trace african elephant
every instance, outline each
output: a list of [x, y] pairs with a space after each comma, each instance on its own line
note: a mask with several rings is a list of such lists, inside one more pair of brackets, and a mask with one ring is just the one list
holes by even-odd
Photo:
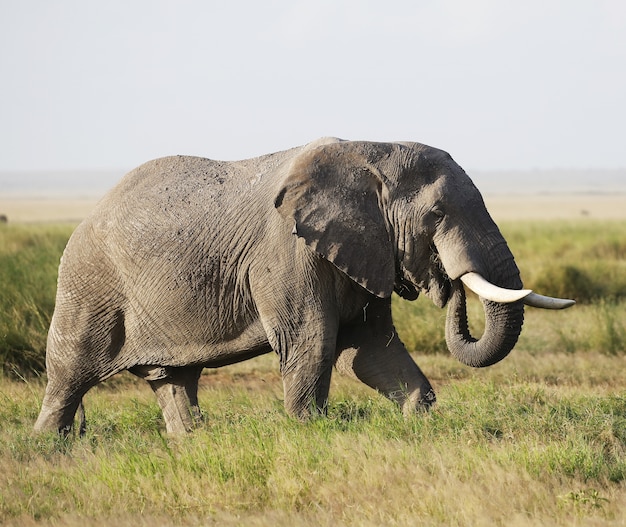
[[[391, 292], [413, 301], [422, 292], [441, 308], [447, 304], [446, 340], [451, 353], [466, 364], [482, 368], [503, 359], [516, 344], [523, 322], [524, 302], [545, 307], [564, 307], [574, 302], [542, 297], [522, 288], [520, 274], [506, 242], [486, 210], [481, 195], [465, 172], [443, 151], [417, 143], [375, 143], [323, 139], [305, 146], [244, 161], [224, 162], [189, 156], [166, 157], [148, 162], [129, 173], [107, 194], [70, 238], [60, 263], [56, 304], [48, 336], [46, 361], [48, 381], [36, 429], [68, 432], [85, 393], [96, 384], [126, 369], [148, 381], [156, 394], [168, 432], [190, 431], [199, 415], [197, 392], [201, 369], [236, 363], [273, 350], [279, 357], [286, 411], [299, 419], [325, 410], [333, 366], [397, 402], [405, 413], [427, 408], [436, 400], [433, 389], [396, 334], [391, 315]], [[483, 298], [486, 320], [485, 334], [477, 341], [468, 332], [463, 280]]]

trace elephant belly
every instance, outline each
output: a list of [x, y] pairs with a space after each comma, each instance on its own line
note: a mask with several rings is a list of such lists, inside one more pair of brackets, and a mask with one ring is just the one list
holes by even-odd
[[140, 322], [131, 319], [127, 328], [125, 345], [122, 350], [123, 360], [134, 365], [182, 366], [193, 365], [202, 365], [206, 367], [217, 367], [242, 361], [272, 350], [262, 325], [258, 320], [248, 325], [238, 332], [221, 333], [211, 332], [205, 327], [191, 324], [180, 327], [176, 327], [164, 321], [160, 324], [148, 324], [144, 321]]

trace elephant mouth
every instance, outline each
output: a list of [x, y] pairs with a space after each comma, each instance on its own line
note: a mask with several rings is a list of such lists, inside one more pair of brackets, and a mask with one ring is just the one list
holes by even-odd
[[445, 271], [435, 247], [431, 247], [431, 257], [428, 263], [429, 265], [416, 274], [422, 278], [417, 278], [414, 273], [408, 270], [401, 264], [397, 270], [394, 290], [401, 298], [411, 301], [418, 299], [420, 293], [422, 293], [434, 303], [437, 307], [442, 308], [446, 306], [452, 294], [452, 281]]
[[452, 283], [449, 279], [445, 280], [433, 280], [416, 287], [408, 279], [398, 279], [393, 290], [402, 298], [409, 301], [415, 301], [419, 296], [420, 292], [423, 292], [437, 307], [442, 308], [446, 306], [450, 298], [452, 289]]
[[446, 275], [437, 273], [438, 276], [432, 276], [423, 289], [424, 293], [437, 307], [442, 308], [446, 306], [451, 296], [452, 288], [452, 280]]
[[419, 290], [414, 286], [412, 282], [407, 279], [400, 271], [398, 271], [394, 287], [394, 291], [402, 298], [406, 300], [413, 301], [417, 299], [419, 295]]
[[436, 247], [431, 246], [431, 253], [430, 264], [428, 270], [428, 277], [422, 287], [424, 293], [437, 307], [442, 308], [446, 306], [452, 294], [452, 280], [446, 272]]

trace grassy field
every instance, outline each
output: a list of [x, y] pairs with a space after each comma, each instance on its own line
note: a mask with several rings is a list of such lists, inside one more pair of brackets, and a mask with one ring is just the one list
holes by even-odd
[[[56, 267], [71, 225], [0, 225], [0, 360], [4, 369], [0, 381], [0, 525], [310, 525], [626, 525], [626, 327], [626, 222], [583, 219], [577, 221], [504, 223], [502, 227], [525, 278], [525, 285], [542, 293], [576, 298], [580, 303], [569, 311], [551, 312], [528, 309], [520, 343], [507, 359], [489, 369], [471, 370], [448, 356], [443, 339], [444, 313], [422, 299], [414, 303], [395, 301], [396, 327], [438, 392], [438, 406], [428, 415], [404, 419], [392, 404], [359, 384], [334, 376], [328, 418], [301, 424], [285, 416], [277, 361], [272, 354], [231, 367], [204, 371], [199, 392], [206, 423], [187, 437], [167, 437], [156, 401], [148, 385], [124, 374], [92, 390], [85, 399], [89, 429], [84, 438], [31, 433], [44, 389], [43, 358], [46, 331], [53, 307]], [[480, 307], [475, 300], [470, 308], [475, 331], [481, 331]]]

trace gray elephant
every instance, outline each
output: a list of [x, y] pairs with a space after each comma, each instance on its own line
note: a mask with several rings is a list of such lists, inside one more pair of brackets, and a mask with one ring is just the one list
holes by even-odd
[[[484, 367], [503, 359], [516, 344], [523, 322], [524, 303], [545, 307], [565, 308], [574, 302], [552, 299], [524, 290], [514, 258], [471, 180], [446, 152], [417, 143], [375, 143], [322, 139], [306, 146], [245, 161], [225, 162], [182, 156], [152, 160], [129, 173], [100, 203], [71, 236], [60, 264], [56, 306], [49, 331], [46, 358], [48, 383], [35, 429], [68, 432], [85, 393], [96, 384], [126, 369], [148, 381], [156, 394], [168, 432], [189, 431], [200, 416], [197, 393], [201, 370], [235, 363], [273, 350], [279, 357], [287, 412], [301, 419], [326, 409], [332, 366], [396, 401], [406, 413], [427, 408], [436, 400], [431, 385], [399, 339], [391, 318], [391, 292], [413, 301], [422, 292], [441, 308], [447, 304], [446, 338], [450, 352], [468, 366]], [[486, 320], [485, 334], [477, 341], [468, 332], [463, 281], [483, 298]]]

